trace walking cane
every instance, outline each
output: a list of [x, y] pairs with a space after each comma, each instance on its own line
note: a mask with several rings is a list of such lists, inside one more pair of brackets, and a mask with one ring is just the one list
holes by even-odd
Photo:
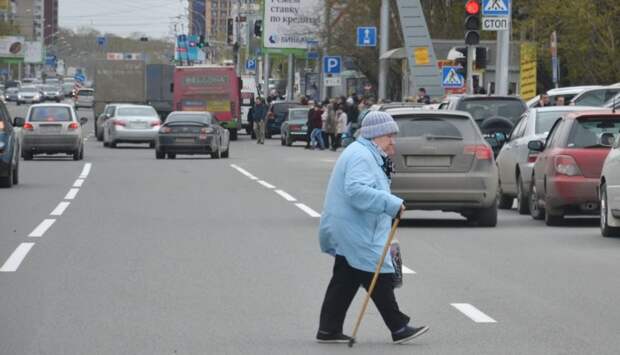
[[380, 272], [382, 266], [385, 258], [390, 247], [391, 243], [394, 238], [401, 216], [400, 211], [393, 223], [388, 239], [384, 247], [383, 252], [380, 259], [378, 263], [366, 296], [361, 310], [358, 316], [356, 324], [351, 338], [349, 341], [348, 345], [350, 348], [354, 345], [356, 336], [363, 317], [367, 308], [368, 304], [377, 282]]

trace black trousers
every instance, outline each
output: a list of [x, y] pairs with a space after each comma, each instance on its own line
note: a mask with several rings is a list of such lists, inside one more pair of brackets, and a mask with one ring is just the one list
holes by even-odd
[[[321, 311], [319, 331], [334, 333], [342, 333], [346, 313], [360, 285], [368, 290], [374, 273], [362, 271], [351, 267], [343, 256], [336, 255], [332, 278], [327, 289]], [[393, 332], [401, 329], [409, 323], [410, 319], [407, 315], [401, 313], [395, 298], [393, 283], [393, 274], [380, 274], [371, 298], [379, 311], [387, 327]]]

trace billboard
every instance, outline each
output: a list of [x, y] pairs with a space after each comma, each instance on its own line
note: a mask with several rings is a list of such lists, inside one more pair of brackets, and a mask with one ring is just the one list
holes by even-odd
[[7, 12], [10, 10], [10, 1], [8, 0], [0, 0], [0, 11]]
[[23, 58], [25, 50], [24, 41], [24, 37], [16, 36], [0, 36], [0, 57], [11, 58]]
[[24, 55], [24, 63], [33, 64], [38, 64], [43, 63], [43, 46], [42, 42], [29, 42], [24, 42], [25, 46]]
[[537, 56], [536, 45], [533, 43], [522, 43], [520, 53], [520, 94], [523, 100], [527, 100], [536, 96], [537, 82]]
[[264, 28], [263, 35], [265, 48], [276, 49], [308, 49], [308, 42], [318, 40], [320, 28], [322, 28], [323, 12], [323, 0], [308, 0], [284, 1], [266, 0], [264, 7]]

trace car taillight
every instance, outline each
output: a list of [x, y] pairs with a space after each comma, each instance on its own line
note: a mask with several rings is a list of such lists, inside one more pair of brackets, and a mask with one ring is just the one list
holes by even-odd
[[150, 124], [151, 127], [157, 127], [161, 125], [161, 123], [158, 119], [157, 121], [152, 121]]
[[490, 147], [489, 147], [485, 145], [481, 144], [479, 145], [466, 145], [464, 148], [464, 154], [466, 154], [475, 155], [476, 160], [492, 160], [493, 154], [493, 152]]
[[113, 125], [118, 126], [126, 126], [127, 122], [123, 120], [115, 119], [113, 121]]
[[538, 153], [529, 153], [528, 156], [528, 160], [527, 158], [528, 163], [535, 163], [538, 157]]
[[68, 127], [70, 130], [74, 130], [79, 128], [79, 124], [77, 122], [74, 122], [70, 123]]
[[582, 175], [581, 171], [575, 160], [572, 156], [566, 155], [559, 155], [553, 158], [555, 172], [560, 175], [573, 176], [578, 176]]
[[31, 123], [27, 122], [25, 124], [24, 122], [23, 129], [27, 130], [31, 130], [30, 131], [34, 129], [34, 127]]
[[173, 130], [169, 127], [163, 126], [165, 127], [161, 127], [159, 131], [161, 133], [169, 133]]

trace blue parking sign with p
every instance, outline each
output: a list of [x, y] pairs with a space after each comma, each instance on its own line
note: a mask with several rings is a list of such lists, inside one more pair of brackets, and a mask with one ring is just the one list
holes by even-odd
[[256, 70], [256, 59], [251, 58], [246, 61], [246, 69], [249, 70]]
[[341, 71], [341, 66], [342, 60], [340, 56], [325, 56], [323, 59], [323, 72], [329, 74], [339, 74]]

